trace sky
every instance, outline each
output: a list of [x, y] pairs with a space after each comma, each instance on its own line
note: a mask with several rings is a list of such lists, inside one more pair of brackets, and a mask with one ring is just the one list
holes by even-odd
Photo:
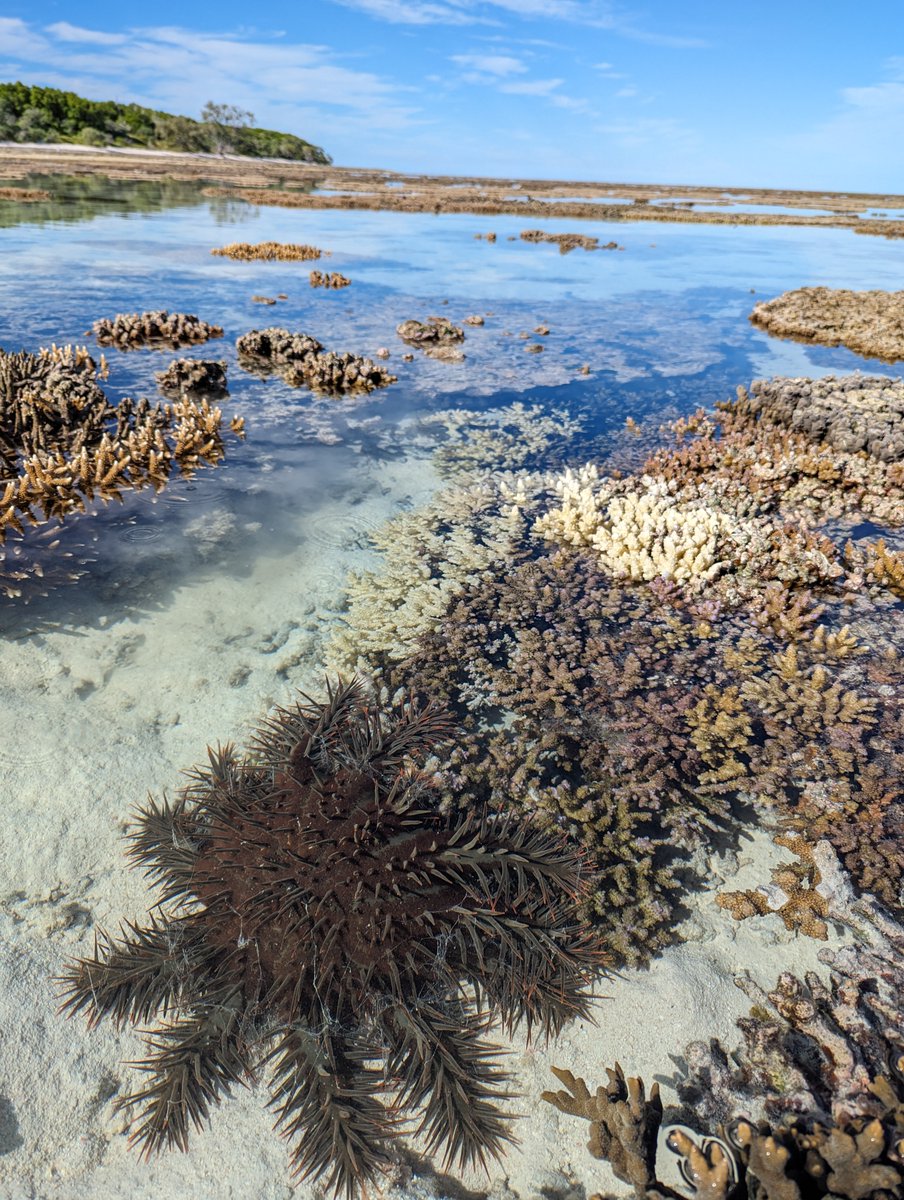
[[900, 0], [724, 0], [407, 0], [298, 0], [250, 5], [232, 0], [157, 0], [148, 13], [112, 0], [0, 0], [0, 79], [64, 88], [94, 99], [129, 101], [196, 117], [209, 99], [252, 111], [259, 126], [292, 132], [324, 147], [337, 164], [417, 172], [547, 179], [691, 184], [904, 193], [904, 3]]

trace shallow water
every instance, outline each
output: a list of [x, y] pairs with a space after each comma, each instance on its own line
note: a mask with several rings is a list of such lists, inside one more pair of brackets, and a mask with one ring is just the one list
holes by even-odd
[[[424, 503], [438, 483], [422, 418], [451, 406], [485, 412], [517, 400], [575, 414], [600, 453], [626, 421], [686, 414], [729, 396], [755, 376], [864, 372], [895, 375], [896, 369], [848, 352], [777, 341], [748, 324], [752, 303], [795, 287], [894, 288], [904, 272], [904, 245], [834, 230], [528, 220], [552, 233], [581, 231], [625, 250], [560, 253], [555, 245], [523, 243], [521, 217], [275, 210], [206, 200], [187, 187], [151, 199], [122, 185], [42, 206], [0, 206], [0, 346], [9, 351], [84, 340], [95, 318], [158, 308], [191, 312], [226, 329], [224, 338], [178, 354], [227, 361], [231, 391], [223, 412], [244, 415], [248, 439], [229, 438], [224, 464], [66, 523], [62, 543], [80, 580], [55, 586], [49, 570], [47, 594], [0, 605], [0, 701], [14, 730], [0, 750], [7, 789], [0, 818], [2, 853], [0, 1026], [16, 1011], [37, 1013], [43, 1036], [9, 1025], [0, 1044], [0, 1175], [54, 1197], [117, 1194], [113, 1170], [126, 1194], [152, 1196], [159, 1183], [177, 1194], [182, 1171], [202, 1171], [191, 1160], [163, 1162], [135, 1176], [100, 1097], [122, 1058], [136, 1057], [130, 1034], [91, 1037], [57, 1019], [51, 978], [68, 955], [88, 952], [92, 927], [142, 915], [149, 902], [143, 880], [124, 869], [120, 839], [131, 809], [148, 792], [178, 786], [179, 771], [202, 758], [207, 743], [241, 738], [265, 707], [319, 681], [325, 640], [340, 617], [346, 573], [375, 560], [367, 536], [390, 516]], [[369, 355], [386, 346], [398, 383], [362, 399], [330, 400], [243, 372], [236, 363], [235, 337], [270, 324], [310, 332], [331, 349]], [[209, 254], [226, 240], [308, 242], [330, 252], [317, 266], [349, 275], [352, 285], [336, 293], [309, 287], [307, 263], [235, 263]], [[397, 323], [438, 313], [458, 322], [473, 312], [486, 315], [483, 327], [466, 327], [465, 362], [403, 361]], [[122, 352], [108, 349], [110, 397], [155, 395], [154, 373], [178, 355], [159, 350]], [[193, 1195], [245, 1195], [260, 1182], [233, 1153], [227, 1190], [192, 1174]], [[710, 997], [711, 1016], [729, 1030], [742, 1000]], [[267, 1173], [283, 1178], [282, 1150], [275, 1139], [259, 1151]], [[241, 1103], [241, 1117], [267, 1137], [257, 1102]], [[282, 293], [289, 299], [264, 307], [250, 297]], [[285, 1195], [285, 1186], [270, 1180], [260, 1196]], [[231, 1117], [225, 1105], [220, 1134], [228, 1144]], [[474, 237], [493, 229], [495, 244]]]

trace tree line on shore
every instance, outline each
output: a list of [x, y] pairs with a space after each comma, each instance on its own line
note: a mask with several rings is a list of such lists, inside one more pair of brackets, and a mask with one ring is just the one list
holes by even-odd
[[201, 121], [132, 104], [88, 100], [72, 92], [18, 83], [0, 83], [0, 141], [29, 142], [64, 142], [97, 147], [114, 146], [280, 158], [326, 164], [332, 161], [322, 148], [294, 135], [255, 127], [253, 114], [231, 105], [210, 102], [202, 109]]

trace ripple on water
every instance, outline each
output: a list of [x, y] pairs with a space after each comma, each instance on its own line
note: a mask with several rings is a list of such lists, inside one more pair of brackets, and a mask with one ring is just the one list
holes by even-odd
[[371, 536], [381, 525], [381, 521], [353, 512], [344, 513], [322, 513], [304, 521], [301, 532], [312, 541], [320, 545], [341, 550], [372, 550]]

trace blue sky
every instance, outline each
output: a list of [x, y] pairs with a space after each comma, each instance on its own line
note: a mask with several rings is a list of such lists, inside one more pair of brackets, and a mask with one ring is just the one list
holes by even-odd
[[196, 117], [207, 99], [232, 103], [253, 111], [259, 125], [295, 132], [323, 146], [340, 165], [458, 174], [904, 192], [904, 6], [900, 1], [851, 3], [840, 0], [704, 0], [612, 0], [297, 0], [253, 6], [231, 0], [190, 4], [156, 0], [147, 22], [135, 23], [136, 7], [111, 0], [0, 0], [0, 78], [63, 87], [97, 99], [129, 100]]

